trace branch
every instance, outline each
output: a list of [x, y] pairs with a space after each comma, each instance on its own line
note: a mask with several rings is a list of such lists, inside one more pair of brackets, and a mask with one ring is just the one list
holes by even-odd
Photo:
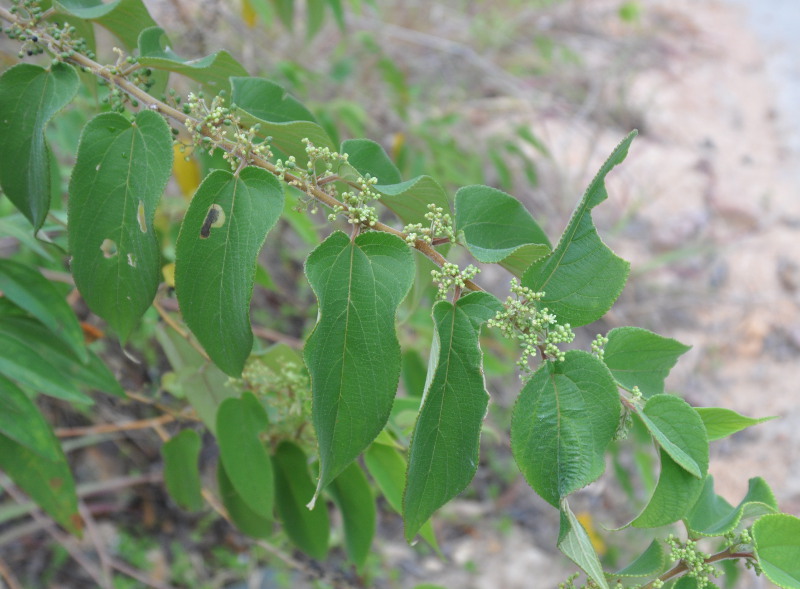
[[[120, 75], [114, 73], [107, 67], [80, 53], [75, 52], [67, 58], [62, 58], [62, 53], [70, 49], [37, 25], [36, 31], [41, 41], [45, 42], [53, 52], [55, 58], [87, 70], [97, 77], [118, 88], [137, 101], [145, 108], [156, 112], [185, 128], [188, 121], [199, 129], [201, 125], [200, 121], [159, 100]], [[268, 171], [331, 209], [337, 206], [347, 210], [344, 204], [316, 186], [310, 185], [299, 177], [286, 171], [279, 170], [274, 164], [263, 158], [254, 156], [251, 163]], [[423, 241], [417, 239], [412, 246], [440, 266], [448, 260], [431, 246]], [[383, 223], [378, 222], [368, 228], [393, 234], [405, 240], [406, 234]], [[4, 8], [0, 7], [0, 18], [9, 22], [26, 23]], [[235, 152], [235, 144], [229, 140], [217, 146], [230, 154]], [[473, 281], [465, 281], [466, 287], [474, 291], [485, 290]]]

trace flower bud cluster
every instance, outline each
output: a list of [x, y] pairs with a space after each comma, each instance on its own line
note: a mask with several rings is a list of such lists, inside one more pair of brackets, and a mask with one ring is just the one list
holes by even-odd
[[213, 97], [210, 106], [206, 102], [202, 93], [190, 93], [183, 107], [183, 112], [189, 116], [185, 122], [185, 126], [192, 136], [192, 140], [194, 145], [212, 154], [216, 148], [224, 151], [223, 157], [230, 163], [231, 169], [235, 170], [251, 161], [255, 157], [268, 158], [272, 156], [268, 138], [264, 141], [258, 141], [257, 137], [260, 125], [256, 124], [248, 128], [243, 127], [239, 116], [235, 114], [236, 108], [234, 104], [230, 107], [225, 105], [225, 91]]
[[604, 346], [609, 342], [608, 338], [598, 333], [595, 338], [591, 344], [591, 353], [595, 355], [598, 359], [603, 360], [604, 358]]
[[344, 206], [338, 205], [335, 206], [332, 213], [328, 215], [328, 220], [333, 221], [339, 213], [345, 213], [348, 218], [348, 222], [352, 224], [365, 224], [371, 227], [375, 225], [378, 221], [378, 216], [376, 208], [368, 203], [380, 199], [380, 195], [373, 188], [378, 179], [367, 175], [366, 177], [360, 176], [356, 181], [357, 189], [353, 191], [346, 191], [339, 194], [339, 198]]
[[690, 539], [683, 544], [671, 533], [665, 541], [671, 548], [670, 559], [681, 561], [687, 568], [686, 576], [695, 579], [698, 588], [702, 588], [707, 586], [711, 583], [710, 578], [719, 576], [719, 572], [712, 564], [707, 561], [711, 556], [699, 550], [697, 546], [697, 542]]
[[508, 297], [504, 305], [504, 309], [488, 322], [490, 326], [499, 328], [504, 337], [517, 340], [523, 353], [517, 364], [526, 373], [530, 371], [529, 360], [537, 356], [539, 351], [547, 358], [563, 361], [566, 353], [561, 351], [557, 344], [573, 342], [575, 335], [569, 324], [559, 324], [555, 315], [549, 312], [547, 307], [539, 308], [539, 304], [544, 296], [545, 292], [534, 292], [530, 288], [522, 286], [516, 278], [512, 278], [511, 283], [512, 296]]
[[[43, 54], [46, 48], [54, 55], [53, 64], [68, 59], [77, 53], [81, 53], [94, 60], [95, 55], [89, 48], [87, 42], [81, 37], [75, 37], [76, 28], [68, 23], [61, 24], [42, 22], [43, 11], [38, 0], [12, 0], [11, 13], [16, 15], [18, 20], [2, 30], [10, 39], [20, 41], [22, 45], [18, 54], [18, 58]], [[42, 29], [51, 38], [43, 39], [41, 33]]]
[[314, 430], [310, 427], [311, 417], [311, 397], [310, 383], [307, 375], [301, 366], [292, 362], [283, 363], [279, 370], [273, 370], [258, 357], [254, 357], [247, 363], [240, 379], [229, 379], [228, 386], [238, 390], [251, 392], [264, 403], [270, 422], [268, 433], [270, 441], [274, 446], [284, 440], [292, 440], [301, 445], [306, 452], [313, 451], [316, 445]]
[[404, 227], [403, 231], [406, 235], [406, 242], [413, 246], [416, 241], [420, 240], [430, 244], [437, 238], [445, 238], [452, 243], [456, 240], [450, 213], [445, 213], [443, 208], [432, 203], [428, 205], [428, 213], [425, 214], [425, 218], [430, 224], [424, 228], [422, 223], [409, 224]]
[[470, 265], [461, 270], [457, 264], [445, 262], [439, 271], [435, 269], [431, 271], [432, 278], [438, 289], [437, 294], [437, 299], [442, 300], [446, 299], [448, 291], [452, 288], [464, 289], [466, 285], [466, 281], [472, 280], [480, 271], [477, 267]]

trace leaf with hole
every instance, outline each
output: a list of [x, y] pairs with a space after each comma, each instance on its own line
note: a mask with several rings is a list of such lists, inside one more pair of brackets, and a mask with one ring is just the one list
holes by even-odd
[[173, 150], [169, 127], [161, 116], [151, 111], [141, 111], [132, 122], [119, 113], [104, 113], [91, 120], [83, 131], [69, 187], [70, 196], [68, 233], [75, 283], [89, 307], [108, 322], [125, 341], [153, 300], [160, 280], [159, 242], [153, 224], [155, 210], [171, 173]]
[[[253, 339], [250, 321], [250, 301], [253, 290], [257, 256], [271, 228], [275, 225], [283, 208], [284, 192], [278, 180], [266, 170], [248, 166], [237, 175], [218, 169], [205, 178], [191, 202], [182, 224], [176, 247], [175, 283], [177, 296], [185, 321], [216, 365], [229, 376], [239, 376], [252, 349]], [[216, 211], [212, 222], [208, 223], [212, 211]]]

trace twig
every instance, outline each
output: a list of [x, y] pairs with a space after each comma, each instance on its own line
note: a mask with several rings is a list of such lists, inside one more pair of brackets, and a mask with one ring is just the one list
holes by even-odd
[[[105, 586], [102, 573], [84, 556], [71, 537], [57, 529], [56, 525], [50, 520], [36, 510], [32, 510], [30, 515], [36, 520], [42, 524], [42, 528], [72, 556], [72, 557], [92, 578], [95, 583], [101, 587]], [[5, 489], [15, 500], [22, 503], [26, 501], [25, 496], [12, 485], [8, 485]]]
[[191, 337], [190, 333], [181, 327], [163, 308], [158, 300], [154, 300], [152, 304], [166, 324], [180, 335], [206, 360], [210, 360], [209, 356], [199, 343]]
[[105, 548], [101, 537], [95, 523], [93, 516], [83, 501], [78, 501], [78, 510], [86, 525], [86, 529], [87, 535], [92, 543], [99, 560], [100, 564], [102, 579], [101, 587], [104, 589], [113, 589], [110, 557]]
[[166, 414], [156, 418], [140, 420], [118, 424], [104, 424], [92, 426], [71, 428], [59, 428], [55, 430], [56, 436], [61, 438], [99, 434], [142, 429], [155, 428], [176, 420], [175, 416]]
[[5, 562], [1, 557], [0, 560], [0, 576], [4, 579], [8, 586], [8, 589], [23, 589], [22, 585], [19, 582], [8, 567]]
[[268, 328], [257, 326], [253, 326], [252, 329], [253, 333], [257, 336], [274, 342], [285, 344], [294, 349], [303, 349], [303, 342], [298, 339]]
[[171, 585], [168, 585], [152, 579], [147, 576], [140, 571], [130, 566], [126, 563], [118, 559], [112, 557], [110, 560], [110, 564], [113, 568], [126, 575], [146, 585], [155, 589], [173, 589]]

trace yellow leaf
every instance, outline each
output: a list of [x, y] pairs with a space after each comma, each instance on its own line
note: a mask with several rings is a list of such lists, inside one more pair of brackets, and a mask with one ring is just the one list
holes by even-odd
[[162, 268], [162, 274], [164, 278], [165, 283], [170, 287], [174, 288], [175, 284], [174, 275], [175, 277], [175, 263], [167, 263]]
[[594, 549], [599, 556], [603, 556], [607, 552], [607, 547], [604, 541], [597, 532], [591, 513], [584, 511], [576, 514], [578, 520], [586, 531]]
[[242, 18], [245, 23], [249, 28], [253, 28], [256, 24], [257, 14], [254, 9], [250, 1], [251, 0], [242, 0]]
[[181, 145], [174, 145], [173, 174], [184, 197], [190, 199], [199, 185], [201, 180], [201, 173], [199, 164], [192, 154], [190, 148], [185, 148], [181, 152]]

